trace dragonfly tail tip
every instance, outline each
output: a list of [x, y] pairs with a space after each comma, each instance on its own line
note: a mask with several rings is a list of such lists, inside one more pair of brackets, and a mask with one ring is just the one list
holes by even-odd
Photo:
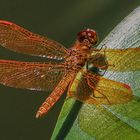
[[37, 120], [40, 116], [40, 114], [38, 112], [35, 117]]

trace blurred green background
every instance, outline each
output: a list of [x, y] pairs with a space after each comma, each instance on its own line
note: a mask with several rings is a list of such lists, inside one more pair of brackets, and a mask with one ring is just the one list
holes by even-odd
[[[134, 9], [140, 5], [140, 0], [105, 0], [107, 1], [99, 0], [70, 0], [72, 1], [61, 0], [57, 1], [53, 0], [42, 0], [38, 1], [32, 0], [28, 1], [24, 0], [0, 0], [0, 19], [11, 21], [38, 34], [46, 35], [51, 38], [62, 43], [68, 48], [72, 45], [76, 37], [76, 33], [85, 28], [91, 28], [95, 29], [98, 33], [100, 40], [101, 41], [118, 23]], [[17, 89], [6, 87], [0, 84], [0, 140], [50, 140], [50, 138], [66, 95], [66, 93], [48, 113], [45, 117], [39, 119], [35, 119], [35, 115], [38, 108], [45, 99], [50, 93], [46, 92], [32, 91], [20, 89]], [[39, 58], [32, 57], [25, 55], [17, 54], [1, 47], [0, 50], [0, 59], [11, 59], [25, 61], [39, 61]]]

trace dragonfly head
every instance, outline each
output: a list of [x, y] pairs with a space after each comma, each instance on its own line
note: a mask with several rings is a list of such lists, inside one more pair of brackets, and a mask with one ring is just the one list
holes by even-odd
[[80, 31], [77, 35], [78, 37], [78, 41], [85, 46], [89, 47], [87, 48], [89, 49], [90, 48], [97, 43], [98, 39], [97, 34], [93, 29], [89, 29], [88, 27], [88, 29]]

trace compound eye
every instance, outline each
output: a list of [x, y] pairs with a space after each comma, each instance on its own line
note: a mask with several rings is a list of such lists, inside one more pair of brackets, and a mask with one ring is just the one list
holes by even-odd
[[87, 33], [84, 31], [82, 31], [78, 33], [78, 40], [81, 42], [85, 40], [86, 38], [87, 40]]
[[77, 33], [79, 42], [83, 42], [85, 39], [89, 41], [91, 45], [95, 45], [97, 42], [97, 35], [95, 31], [91, 29], [87, 29], [82, 31], [81, 30], [78, 34]]

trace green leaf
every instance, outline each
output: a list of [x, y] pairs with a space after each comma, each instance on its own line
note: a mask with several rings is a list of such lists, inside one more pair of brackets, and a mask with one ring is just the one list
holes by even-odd
[[[104, 76], [105, 77], [117, 81], [125, 83], [130, 85], [133, 91], [134, 96], [133, 100], [125, 104], [107, 105], [96, 106], [94, 105], [85, 104], [75, 100], [76, 99], [70, 98], [66, 99], [58, 119], [54, 132], [52, 136], [52, 140], [60, 140], [64, 139], [69, 140], [92, 140], [96, 139], [103, 140], [130, 140], [134, 139], [136, 140], [140, 139], [140, 71], [128, 72], [119, 72], [107, 71]], [[131, 48], [136, 48], [140, 47], [140, 7], [138, 7], [116, 27], [114, 29], [103, 41], [98, 47], [101, 48], [105, 44], [109, 48], [124, 48], [122, 49]], [[75, 83], [71, 86], [72, 90], [76, 90], [77, 86]], [[80, 78], [81, 74], [80, 71], [77, 75], [78, 78]], [[137, 60], [140, 61], [140, 55]]]

